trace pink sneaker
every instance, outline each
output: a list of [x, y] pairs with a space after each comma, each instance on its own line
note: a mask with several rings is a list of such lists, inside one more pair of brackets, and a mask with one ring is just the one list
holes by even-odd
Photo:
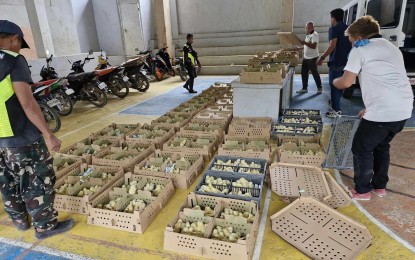
[[386, 189], [373, 189], [372, 192], [373, 193], [379, 197], [385, 197], [387, 196]]
[[371, 193], [369, 192], [363, 194], [357, 193], [355, 189], [354, 188], [350, 190], [352, 199], [359, 200], [367, 201], [371, 199]]

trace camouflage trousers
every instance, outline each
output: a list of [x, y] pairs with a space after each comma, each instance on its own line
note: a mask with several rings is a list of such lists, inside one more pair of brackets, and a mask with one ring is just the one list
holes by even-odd
[[53, 160], [43, 139], [30, 145], [26, 146], [10, 148], [0, 148], [0, 190], [2, 194], [5, 210], [13, 220], [19, 220], [26, 219], [30, 213], [33, 225], [37, 228], [48, 229], [53, 228], [57, 223], [57, 212], [53, 207], [55, 193], [53, 189], [56, 179], [52, 164]]

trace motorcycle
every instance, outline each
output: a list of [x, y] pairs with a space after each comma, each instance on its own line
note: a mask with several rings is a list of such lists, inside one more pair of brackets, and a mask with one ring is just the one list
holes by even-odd
[[182, 81], [187, 81], [188, 77], [189, 79], [188, 73], [185, 67], [184, 60], [184, 58], [182, 57], [176, 57], [176, 58], [172, 60], [173, 67], [179, 75]]
[[164, 76], [164, 75], [168, 75], [175, 76], [174, 71], [169, 69], [166, 64], [163, 60], [159, 55], [157, 55], [153, 57], [150, 50], [145, 50], [147, 51], [140, 52], [139, 55], [145, 55], [146, 58], [143, 69], [145, 69], [146, 73], [146, 74], [150, 74], [154, 76], [157, 81], [159, 81], [163, 80]]
[[50, 66], [51, 63], [53, 58], [53, 54], [51, 54], [49, 58], [46, 58], [46, 69], [45, 66], [42, 66], [40, 73], [41, 78], [42, 77], [41, 81], [45, 81], [47, 80], [54, 79], [58, 78], [58, 76], [54, 68]]
[[[110, 65], [107, 58], [103, 54], [101, 50], [101, 54], [98, 58], [99, 63], [95, 71], [98, 75], [98, 80], [107, 84], [109, 92], [120, 98], [126, 97], [129, 93], [129, 87], [127, 83], [129, 78], [123, 75], [124, 68], [120, 67], [121, 66], [115, 67], [107, 67], [112, 65]], [[75, 72], [78, 73], [84, 72], [83, 66], [82, 62], [80, 65], [75, 67]]]
[[32, 84], [32, 88], [38, 88], [42, 86], [48, 87], [44, 89], [44, 95], [49, 96], [51, 100], [58, 100], [59, 102], [54, 101], [53, 105], [48, 103], [51, 107], [56, 108], [56, 112], [60, 115], [66, 116], [70, 114], [73, 110], [73, 104], [72, 99], [68, 96], [74, 92], [72, 89], [68, 88], [67, 85], [68, 80], [64, 78], [57, 79], [53, 79], [45, 81], [42, 81]]
[[50, 89], [52, 84], [63, 84], [65, 81], [65, 79], [53, 79], [46, 81], [42, 82], [38, 82], [31, 85], [34, 98], [38, 103], [46, 122], [53, 133], [57, 132], [61, 127], [61, 120], [59, 115], [56, 111], [62, 109], [62, 103], [56, 98], [51, 95]]
[[69, 85], [75, 92], [71, 96], [74, 102], [81, 101], [87, 101], [98, 107], [102, 107], [106, 105], [108, 100], [106, 93], [107, 91], [107, 85], [103, 82], [98, 82], [98, 76], [99, 76], [97, 72], [84, 72], [76, 73], [76, 71], [83, 71], [83, 67], [87, 61], [94, 59], [87, 56], [83, 62], [80, 60], [73, 62], [70, 60], [67, 61], [72, 65], [71, 70], [75, 71], [71, 73], [66, 77], [68, 79]]
[[128, 80], [131, 85], [131, 89], [132, 87], [140, 92], [144, 92], [148, 90], [150, 85], [148, 78], [146, 76], [146, 72], [144, 68], [145, 64], [144, 62], [145, 56], [141, 56], [136, 58], [127, 60], [118, 66], [125, 68], [124, 69], [124, 75], [128, 77]]
[[168, 54], [167, 49], [169, 47], [165, 47], [160, 49], [159, 50], [156, 55], [156, 58], [160, 58], [164, 63], [166, 67], [163, 69], [167, 70], [167, 71], [169, 75], [174, 77], [175, 76], [175, 72], [171, 64], [169, 52]]
[[67, 81], [62, 78], [58, 80], [58, 76], [54, 68], [50, 66], [52, 59], [53, 55], [46, 59], [47, 63], [47, 67], [46, 68], [43, 66], [40, 72], [40, 76], [43, 78], [39, 82], [32, 84], [32, 88], [36, 88], [40, 86], [48, 85], [49, 89], [48, 94], [50, 94], [52, 99], [56, 99], [60, 102], [57, 106], [56, 112], [60, 115], [66, 116], [70, 114], [73, 110], [73, 103], [69, 95], [75, 92], [67, 86]]

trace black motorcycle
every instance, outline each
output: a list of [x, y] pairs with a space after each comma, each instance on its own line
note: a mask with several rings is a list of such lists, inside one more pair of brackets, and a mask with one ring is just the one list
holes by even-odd
[[145, 74], [148, 75], [153, 75], [157, 81], [159, 81], [163, 80], [164, 76], [167, 75], [173, 76], [175, 75], [174, 70], [169, 69], [168, 67], [162, 58], [158, 55], [152, 56], [150, 50], [146, 50], [139, 53], [139, 55], [145, 55], [146, 58], [144, 64], [143, 69], [145, 70]]
[[128, 80], [131, 85], [130, 87], [139, 91], [140, 92], [144, 92], [148, 90], [150, 85], [149, 81], [146, 75], [146, 70], [145, 66], [146, 66], [145, 62], [146, 56], [139, 56], [139, 57], [132, 59], [130, 59], [126, 61], [119, 65], [119, 67], [123, 67], [124, 69], [124, 75], [129, 78], [128, 79]]
[[[106, 65], [104, 69], [104, 63], [110, 66], [108, 61], [105, 57], [105, 60], [102, 53], [99, 57], [99, 65], [97, 66], [95, 71], [98, 76], [98, 82], [105, 83], [108, 88], [109, 92], [120, 98], [123, 98], [127, 96], [129, 92], [129, 87], [126, 81], [128, 81], [128, 78], [124, 78], [123, 72], [124, 68], [120, 67], [107, 67]], [[83, 63], [79, 61], [75, 62], [72, 66], [72, 70], [76, 73], [80, 73], [84, 72], [84, 66], [87, 61], [94, 59], [95, 58], [89, 58], [89, 55], [85, 58]]]
[[87, 61], [95, 59], [87, 56], [83, 62], [80, 60], [73, 62], [68, 60], [70, 64], [72, 64], [71, 70], [75, 72], [69, 74], [67, 77], [70, 86], [75, 92], [71, 97], [75, 102], [80, 101], [87, 101], [98, 107], [104, 107], [107, 103], [107, 94], [106, 96], [107, 88], [107, 84], [98, 81], [98, 74], [95, 72], [87, 72], [75, 73], [81, 70]]

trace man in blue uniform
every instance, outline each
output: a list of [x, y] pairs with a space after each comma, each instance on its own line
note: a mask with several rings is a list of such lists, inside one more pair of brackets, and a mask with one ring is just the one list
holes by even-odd
[[187, 72], [188, 70], [189, 79], [188, 79], [183, 87], [189, 91], [189, 93], [196, 93], [198, 92], [193, 89], [194, 82], [194, 80], [197, 76], [196, 69], [196, 62], [197, 64], [200, 69], [201, 65], [198, 59], [197, 52], [195, 51], [194, 50], [192, 46], [193, 42], [193, 35], [191, 34], [187, 34], [187, 41], [183, 48], [184, 57], [184, 61]]

